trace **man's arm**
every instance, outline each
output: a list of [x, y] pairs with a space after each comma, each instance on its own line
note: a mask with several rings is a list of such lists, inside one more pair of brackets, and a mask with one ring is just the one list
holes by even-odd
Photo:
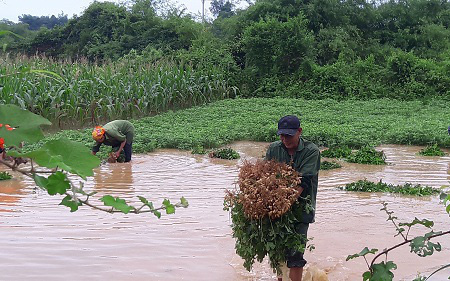
[[95, 143], [97, 144], [93, 146], [92, 150], [92, 154], [95, 155], [96, 155], [96, 154], [100, 149], [100, 145], [101, 147], [102, 143]]
[[119, 148], [117, 152], [116, 153], [116, 157], [117, 159], [120, 155], [121, 151], [122, 151], [124, 146], [125, 146], [126, 142], [126, 140], [121, 143]]
[[300, 185], [303, 190], [308, 190], [308, 191], [312, 189], [313, 180], [314, 176], [315, 178], [319, 172], [320, 168], [320, 151], [318, 150], [311, 150], [305, 157], [303, 161], [303, 163], [300, 168], [301, 178], [301, 183]]

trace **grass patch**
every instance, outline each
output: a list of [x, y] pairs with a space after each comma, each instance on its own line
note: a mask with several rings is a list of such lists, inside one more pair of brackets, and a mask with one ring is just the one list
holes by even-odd
[[441, 150], [437, 144], [432, 144], [430, 145], [429, 145], [425, 148], [421, 150], [420, 151], [418, 154], [424, 156], [445, 156], [445, 153]]
[[440, 193], [440, 190], [427, 186], [423, 186], [419, 184], [415, 185], [408, 183], [401, 185], [395, 185], [384, 183], [380, 180], [379, 182], [375, 183], [370, 181], [364, 180], [359, 180], [359, 181], [347, 184], [343, 187], [339, 187], [339, 189], [348, 191], [371, 192], [384, 192], [404, 194], [412, 195], [417, 196], [427, 196]]
[[320, 166], [320, 170], [328, 170], [340, 168], [343, 166], [339, 164], [339, 163], [327, 161], [322, 161]]

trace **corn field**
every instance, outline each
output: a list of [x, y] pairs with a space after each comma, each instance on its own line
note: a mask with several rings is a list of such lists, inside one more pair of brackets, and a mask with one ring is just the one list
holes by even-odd
[[177, 63], [168, 59], [150, 63], [133, 60], [122, 60], [117, 62], [100, 65], [94, 64], [81, 60], [76, 62], [66, 61], [57, 61], [44, 57], [16, 57], [2, 56], [0, 60], [0, 103], [17, 105], [32, 112], [43, 116], [52, 121], [81, 124], [95, 123], [99, 120], [133, 118], [151, 115], [173, 109], [185, 108], [235, 96], [237, 89], [229, 84], [226, 74], [218, 68], [212, 67], [208, 69], [196, 70], [192, 65]]

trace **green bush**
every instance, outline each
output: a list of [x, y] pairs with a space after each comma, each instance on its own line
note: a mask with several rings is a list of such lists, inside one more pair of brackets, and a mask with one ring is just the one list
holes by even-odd
[[426, 148], [419, 150], [421, 151], [417, 154], [424, 156], [444, 156], [445, 154], [439, 147], [437, 144], [432, 144], [430, 146], [429, 144]]
[[348, 162], [354, 163], [365, 164], [382, 165], [386, 164], [385, 159], [386, 159], [385, 155], [383, 151], [376, 151], [373, 147], [369, 146], [364, 146], [366, 147], [363, 147], [359, 150], [351, 154], [347, 159]]

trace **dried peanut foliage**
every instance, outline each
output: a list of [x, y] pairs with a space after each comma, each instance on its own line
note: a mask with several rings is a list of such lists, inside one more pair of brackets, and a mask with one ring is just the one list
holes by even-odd
[[299, 173], [290, 166], [279, 162], [258, 160], [255, 164], [245, 161], [240, 170], [238, 183], [239, 187], [239, 191], [228, 196], [236, 196], [239, 203], [243, 205], [245, 214], [248, 218], [255, 219], [260, 219], [266, 216], [275, 219], [280, 217], [287, 212], [299, 196], [298, 191], [301, 181]]
[[305, 251], [306, 236], [297, 233], [295, 228], [301, 221], [302, 214], [308, 207], [308, 199], [297, 200], [300, 181], [300, 176], [291, 166], [273, 161], [264, 161], [260, 160], [255, 163], [245, 162], [240, 170], [237, 189], [233, 191], [227, 191], [224, 202], [224, 209], [230, 212], [232, 223], [232, 233], [236, 241], [235, 248], [238, 255], [243, 258], [245, 268], [250, 271], [255, 260], [262, 262], [266, 255], [274, 272], [281, 273], [280, 265], [285, 261], [285, 254], [287, 250]]

